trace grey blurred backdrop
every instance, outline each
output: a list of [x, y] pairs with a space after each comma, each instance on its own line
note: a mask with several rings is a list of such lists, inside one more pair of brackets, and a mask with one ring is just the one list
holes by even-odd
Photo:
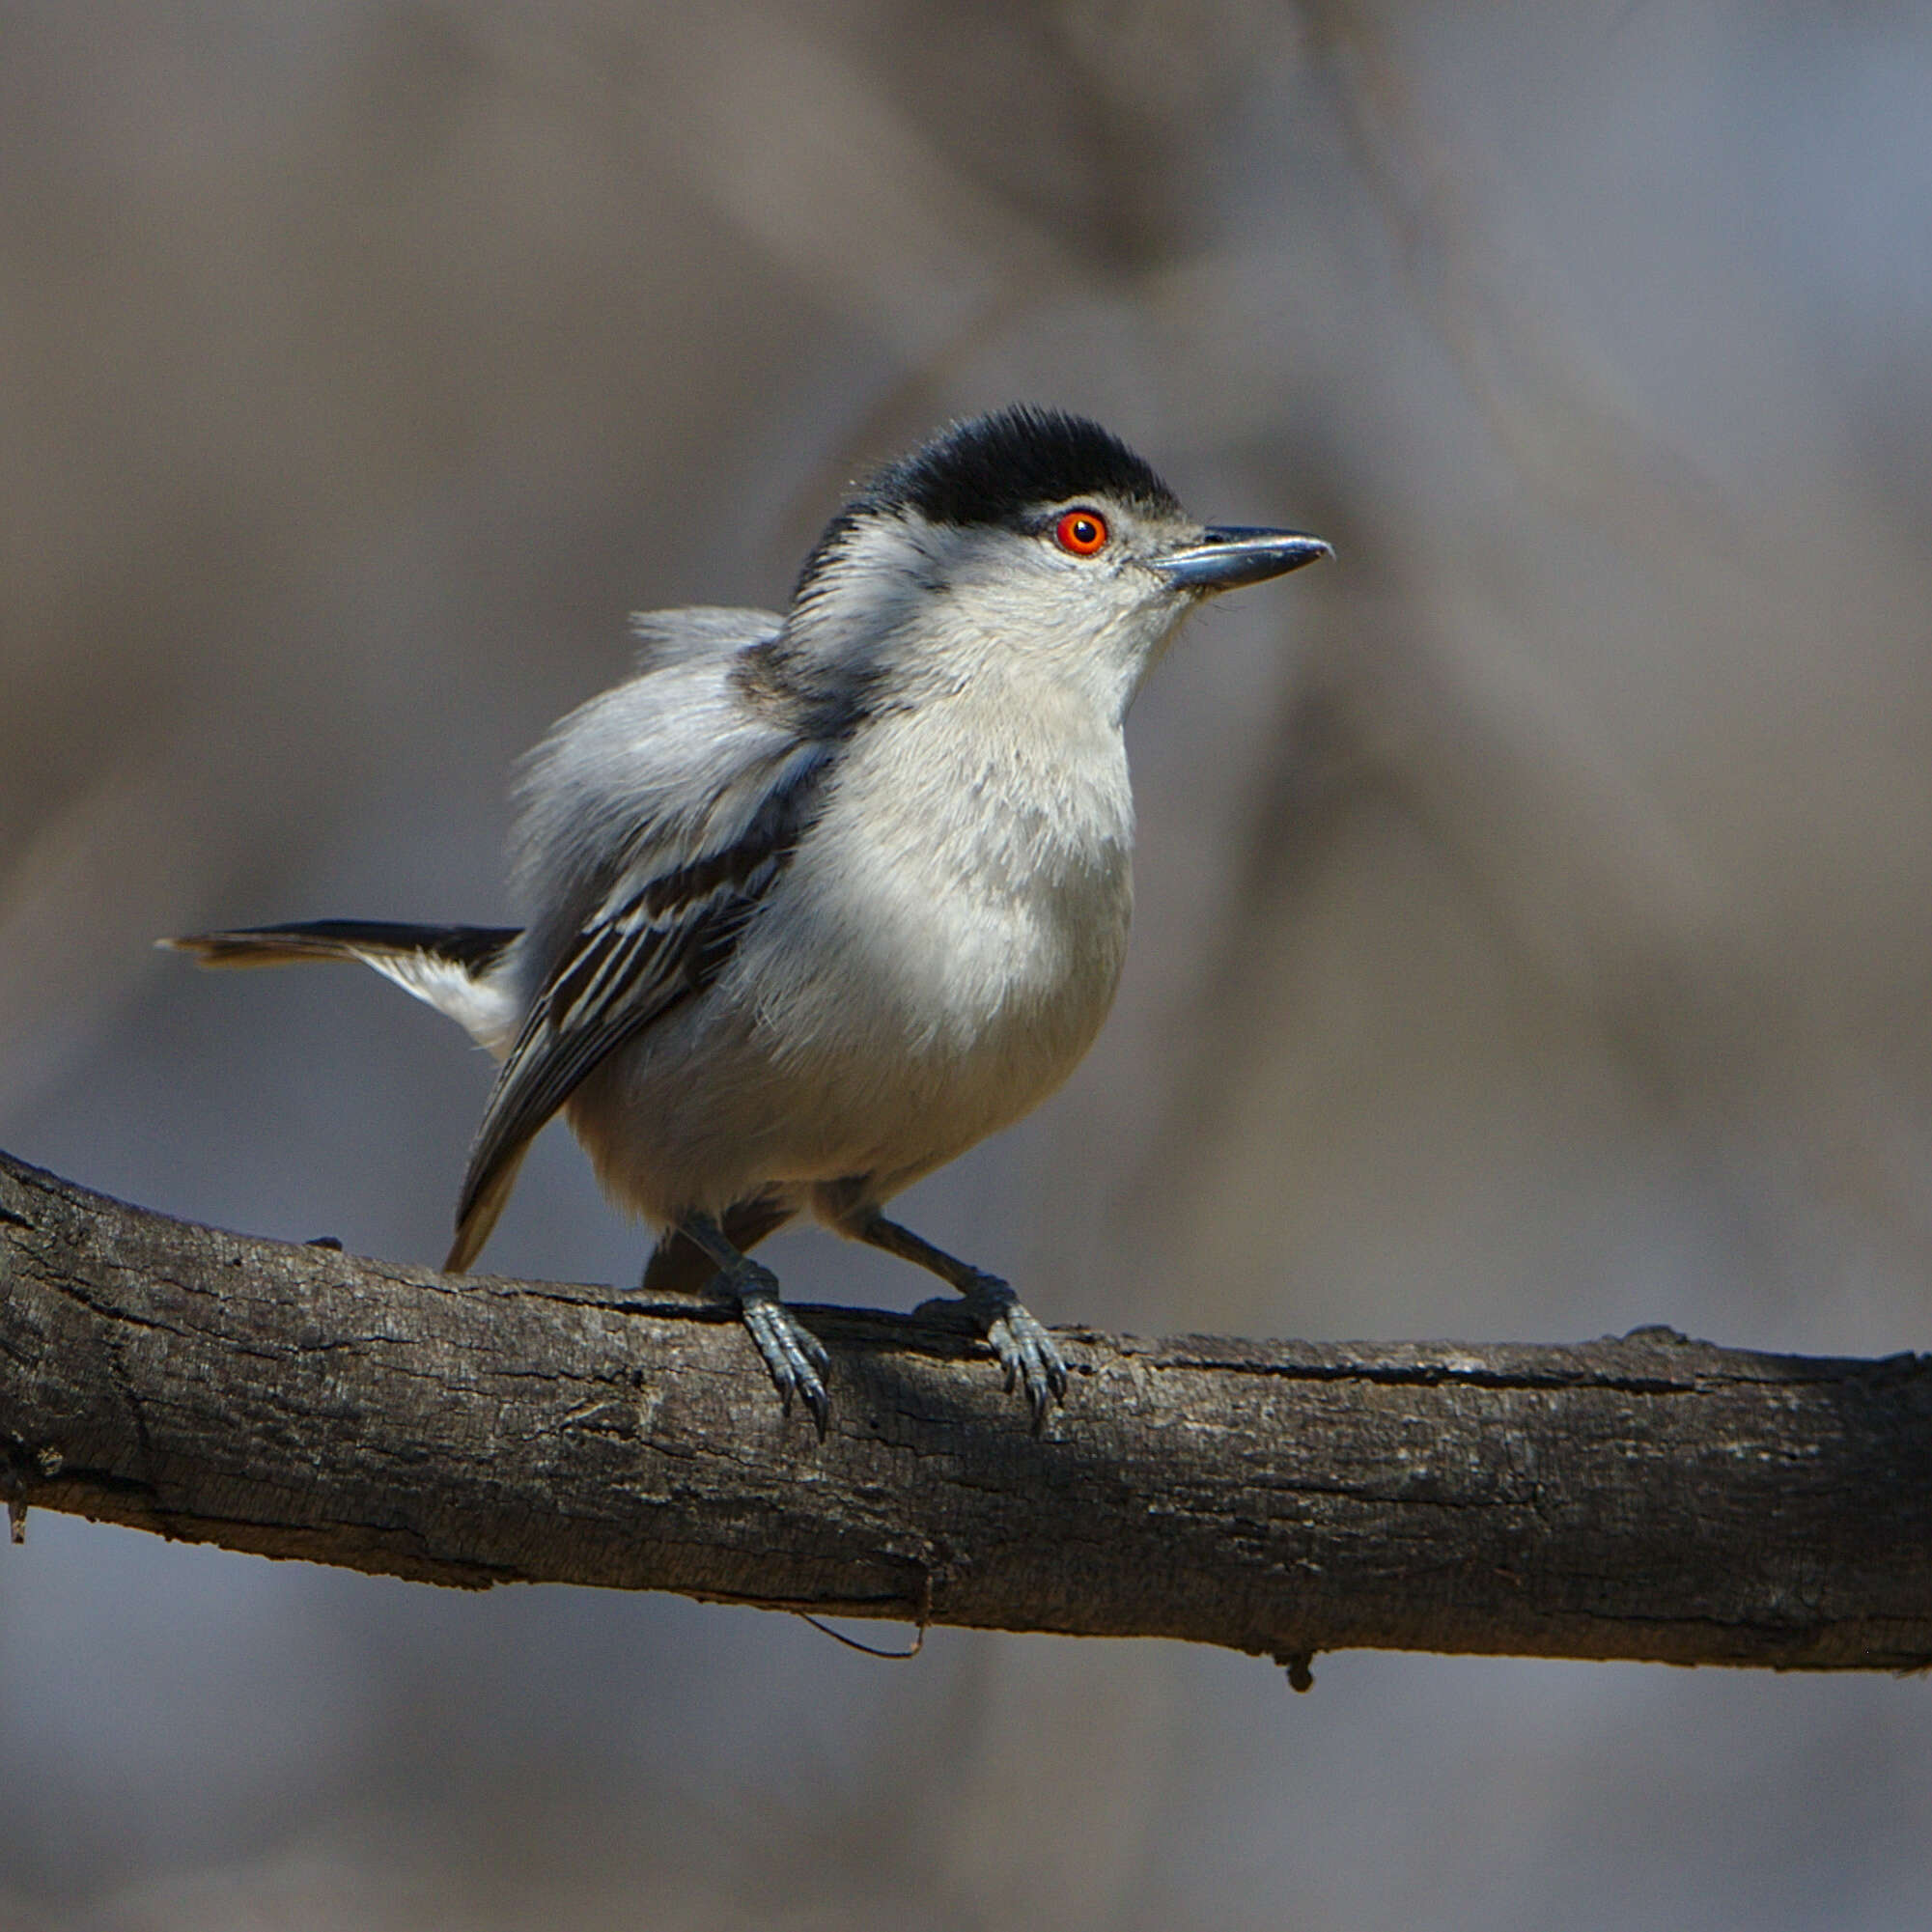
[[[1149, 454], [1200, 514], [1319, 530], [1341, 561], [1209, 612], [1145, 692], [1132, 728], [1143, 828], [1135, 950], [1112, 1025], [1065, 1095], [912, 1197], [917, 1224], [1014, 1276], [1044, 1317], [1156, 1330], [1568, 1340], [1660, 1319], [1732, 1343], [1862, 1354], [1923, 1344], [1932, 1330], [1932, 671], [1926, 651], [1932, 411], [1932, 21], [1899, 5], [1377, 6], [1147, 1], [102, 7], [54, 0], [0, 13], [0, 1145], [119, 1195], [231, 1226], [433, 1263], [489, 1073], [454, 1031], [364, 974], [203, 976], [147, 947], [154, 934], [294, 915], [501, 917], [506, 767], [555, 714], [624, 673], [630, 607], [776, 600], [846, 479], [954, 414], [1021, 397], [1095, 412]], [[1931, 1912], [1932, 1732], [1926, 1684], [1342, 1655], [1298, 1698], [1269, 1666], [1173, 1646], [932, 1637], [914, 1664], [867, 1663], [784, 1617], [550, 1588], [471, 1597], [186, 1548], [42, 1515], [0, 1560], [0, 1922], [30, 1928], [454, 1927], [1908, 1927]], [[498, 1271], [622, 1282], [643, 1251], [553, 1129], [485, 1261]], [[893, 1265], [808, 1235], [773, 1245], [794, 1295], [909, 1305], [926, 1287]]]

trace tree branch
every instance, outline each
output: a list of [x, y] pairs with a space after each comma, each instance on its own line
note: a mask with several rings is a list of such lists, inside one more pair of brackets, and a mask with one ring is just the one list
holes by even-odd
[[17, 1512], [29, 1503], [242, 1550], [460, 1585], [546, 1581], [660, 1590], [761, 1606], [1015, 1630], [1190, 1638], [1274, 1656], [1297, 1671], [1320, 1649], [1377, 1647], [1827, 1668], [1918, 1668], [1932, 1663], [1932, 1358], [1812, 1359], [1718, 1349], [1659, 1329], [1573, 1347], [1263, 1343], [1190, 1337], [1157, 1343], [1062, 1330], [1075, 1388], [1039, 1440], [976, 1337], [938, 1317], [804, 1310], [834, 1357], [832, 1436], [821, 1446], [806, 1417], [782, 1418], [761, 1362], [727, 1311], [701, 1302], [638, 1302], [608, 1290], [445, 1276], [215, 1231], [113, 1202], [0, 1156], [0, 1488]]

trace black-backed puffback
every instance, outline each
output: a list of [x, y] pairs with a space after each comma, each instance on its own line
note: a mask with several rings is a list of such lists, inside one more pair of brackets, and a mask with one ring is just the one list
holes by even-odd
[[658, 1231], [644, 1291], [708, 1288], [734, 1302], [788, 1412], [798, 1397], [824, 1435], [829, 1420], [829, 1356], [748, 1250], [798, 1213], [916, 1264], [954, 1285], [1039, 1428], [1070, 1386], [1059, 1347], [1002, 1279], [938, 1249], [882, 1213], [895, 1194], [1045, 1100], [1078, 1064], [1107, 1013], [1127, 946], [1134, 814], [1121, 724], [1134, 694], [1188, 612], [1206, 597], [1327, 556], [1327, 545], [1294, 531], [1203, 526], [1142, 459], [1100, 425], [1057, 410], [1016, 406], [952, 425], [863, 482], [825, 528], [785, 612], [704, 608], [655, 612], [633, 622], [642, 646], [633, 675], [561, 720], [522, 765], [515, 880], [525, 905], [519, 929], [334, 920], [202, 935], [173, 942], [212, 966], [357, 959], [457, 1021], [501, 1063], [463, 1179], [446, 1269], [468, 1269], [498, 1218], [533, 1135], [561, 1111], [587, 1151], [607, 1192]]

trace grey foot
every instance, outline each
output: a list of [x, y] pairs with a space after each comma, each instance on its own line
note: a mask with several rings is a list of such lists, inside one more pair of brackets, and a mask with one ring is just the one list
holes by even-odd
[[1002, 1364], [1007, 1390], [1021, 1386], [1031, 1411], [1034, 1433], [1042, 1432], [1051, 1402], [1064, 1402], [1068, 1386], [1067, 1366], [1049, 1331], [1021, 1302], [1008, 1283], [991, 1274], [978, 1274], [961, 1291], [964, 1302]]
[[781, 1304], [776, 1277], [758, 1262], [743, 1258], [719, 1273], [717, 1288], [737, 1302], [742, 1320], [764, 1359], [784, 1410], [789, 1415], [795, 1394], [808, 1409], [822, 1442], [827, 1433], [829, 1403], [825, 1381], [829, 1373], [829, 1358], [822, 1344]]

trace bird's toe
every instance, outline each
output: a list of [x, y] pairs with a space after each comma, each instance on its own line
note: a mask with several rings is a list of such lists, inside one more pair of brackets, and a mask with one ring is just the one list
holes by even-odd
[[1001, 1364], [1007, 1390], [1020, 1389], [1028, 1405], [1035, 1433], [1043, 1431], [1052, 1402], [1064, 1402], [1069, 1384], [1066, 1363], [1049, 1330], [1021, 1303], [1011, 1287], [996, 1276], [981, 1275], [964, 1292], [966, 1304], [979, 1320], [986, 1339]]
[[795, 1396], [806, 1406], [821, 1441], [826, 1436], [830, 1405], [826, 1385], [831, 1364], [826, 1350], [779, 1301], [775, 1277], [759, 1264], [747, 1261], [732, 1271], [731, 1286], [738, 1302], [742, 1320], [765, 1362], [785, 1412], [790, 1414]]

